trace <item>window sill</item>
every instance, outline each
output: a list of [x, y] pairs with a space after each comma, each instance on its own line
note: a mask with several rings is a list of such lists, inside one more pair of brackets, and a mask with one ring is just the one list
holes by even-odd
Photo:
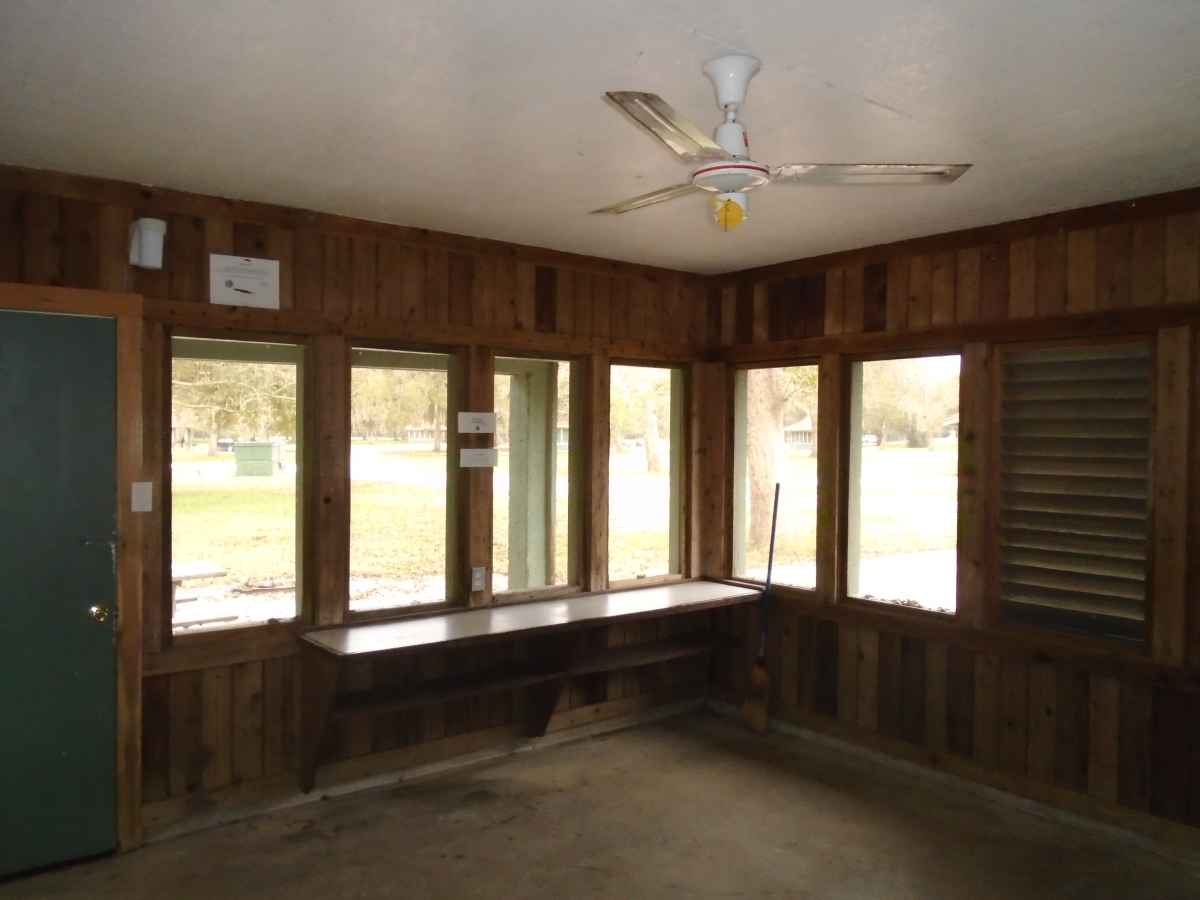
[[384, 621], [400, 620], [448, 612], [467, 608], [465, 603], [442, 601], [435, 603], [430, 603], [406, 605], [359, 611], [348, 610], [343, 624], [351, 624]]
[[293, 655], [296, 649], [296, 634], [299, 624], [295, 619], [284, 622], [276, 622], [188, 634], [173, 635], [171, 645], [160, 652], [150, 652], [145, 655], [143, 674], [147, 677]]
[[531, 601], [567, 598], [579, 596], [586, 592], [578, 585], [558, 585], [526, 590], [514, 591], [507, 591], [493, 594], [492, 606], [499, 606], [517, 604]]
[[682, 574], [674, 573], [662, 575], [652, 576], [641, 578], [623, 579], [609, 582], [608, 591], [618, 591], [657, 585], [674, 583], [691, 580]]

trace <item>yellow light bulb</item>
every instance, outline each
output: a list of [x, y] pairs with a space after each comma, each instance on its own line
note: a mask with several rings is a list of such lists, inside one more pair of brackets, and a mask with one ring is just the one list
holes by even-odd
[[714, 200], [714, 212], [716, 222], [725, 232], [734, 228], [744, 220], [744, 214], [740, 205], [732, 199], [721, 200]]

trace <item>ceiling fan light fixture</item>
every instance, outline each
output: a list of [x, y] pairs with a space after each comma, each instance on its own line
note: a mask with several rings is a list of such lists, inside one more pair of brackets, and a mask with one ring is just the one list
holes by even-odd
[[744, 193], [736, 192], [714, 194], [712, 201], [713, 211], [715, 223], [723, 230], [727, 232], [735, 228], [748, 218], [748, 199]]

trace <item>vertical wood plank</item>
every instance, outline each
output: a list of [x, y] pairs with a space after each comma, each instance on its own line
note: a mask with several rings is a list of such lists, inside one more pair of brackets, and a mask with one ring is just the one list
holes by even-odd
[[171, 675], [146, 678], [143, 687], [143, 746], [142, 751], [143, 773], [143, 801], [148, 803], [166, 799], [170, 794], [170, 764], [169, 741], [171, 725], [170, 693], [171, 689]]
[[485, 253], [474, 257], [474, 275], [471, 292], [471, 320], [474, 327], [481, 331], [494, 330], [496, 317], [495, 310], [496, 301], [495, 284], [495, 257], [491, 254]]
[[24, 220], [23, 259], [22, 272], [24, 281], [31, 284], [58, 285], [62, 283], [61, 220], [61, 204], [57, 197], [36, 193], [25, 195], [24, 208]]
[[1084, 229], [1069, 232], [1067, 238], [1067, 290], [1066, 311], [1070, 314], [1079, 314], [1093, 312], [1097, 307], [1096, 282], [1096, 234], [1094, 229]]
[[955, 295], [957, 271], [956, 254], [952, 251], [937, 254], [932, 257], [931, 290], [931, 323], [934, 327], [954, 324], [956, 313], [956, 299]]
[[902, 725], [901, 718], [902, 695], [901, 688], [901, 640], [898, 635], [888, 632], [880, 632], [878, 636], [877, 695], [877, 720], [879, 732], [887, 737], [900, 738]]
[[202, 692], [203, 700], [202, 729], [203, 743], [206, 760], [203, 773], [203, 785], [206, 790], [213, 790], [230, 785], [232, 778], [232, 724], [230, 668], [226, 665], [203, 670], [202, 676]]
[[987, 322], [1003, 321], [1009, 318], [1009, 267], [1010, 255], [1008, 246], [1000, 243], [993, 243], [980, 248], [980, 320]]
[[975, 690], [973, 713], [973, 747], [975, 760], [984, 766], [995, 767], [999, 764], [999, 729], [1000, 659], [993, 654], [978, 654], [975, 658], [974, 680]]
[[910, 257], [898, 257], [887, 262], [886, 275], [886, 331], [893, 333], [908, 331], [908, 306]]
[[927, 689], [926, 666], [926, 642], [920, 638], [906, 636], [901, 639], [901, 737], [908, 742], [923, 746], [926, 736], [926, 695]]
[[97, 289], [99, 280], [99, 207], [95, 204], [85, 201], [68, 198], [61, 201], [62, 235], [62, 282], [65, 286], [89, 289]]
[[1195, 694], [1164, 688], [1153, 692], [1149, 769], [1149, 807], [1152, 814], [1180, 821], [1192, 821], [1189, 811], [1192, 784], [1200, 775], [1192, 769], [1192, 742], [1195, 738], [1196, 718], [1200, 705]]
[[1165, 302], [1166, 248], [1166, 221], [1162, 217], [1136, 222], [1133, 227], [1132, 292], [1134, 306], [1143, 307], [1159, 306]]
[[1059, 664], [1056, 679], [1056, 696], [1055, 781], [1059, 786], [1082, 792], [1088, 789], [1088, 759], [1090, 750], [1089, 697], [1090, 679], [1085, 671]]
[[818, 595], [822, 604], [831, 605], [839, 601], [844, 592], [845, 546], [838, 538], [842, 528], [841, 520], [846, 506], [843, 497], [844, 484], [839, 475], [844, 454], [845, 428], [838, 424], [844, 421], [848, 409], [849, 373], [845, 359], [840, 354], [831, 353], [821, 356], [818, 373], [818, 422], [826, 423], [817, 429], [817, 490], [816, 575]]
[[1188, 213], [1169, 217], [1166, 222], [1165, 247], [1165, 280], [1166, 302], [1170, 304], [1200, 303], [1200, 213]]
[[165, 264], [167, 269], [169, 298], [173, 301], [207, 303], [210, 298], [208, 294], [208, 273], [207, 232], [205, 220], [194, 216], [173, 215], [168, 220], [168, 236], [165, 251]]
[[798, 639], [798, 617], [790, 612], [779, 615], [780, 651], [779, 679], [780, 683], [780, 701], [784, 709], [794, 711], [800, 707], [800, 665]]
[[192, 671], [170, 675], [170, 732], [169, 737], [170, 759], [169, 784], [171, 796], [180, 796], [191, 793], [199, 787], [205, 767], [206, 757], [202, 732], [203, 702], [203, 686], [202, 671]]
[[738, 291], [736, 285], [728, 284], [721, 289], [719, 302], [720, 310], [720, 319], [719, 342], [721, 346], [729, 346], [737, 342], [738, 304]]
[[941, 641], [928, 641], [926, 648], [925, 675], [925, 728], [924, 745], [935, 754], [943, 754], [948, 748], [948, 645]]
[[926, 255], [918, 255], [911, 258], [909, 268], [909, 281], [907, 323], [908, 330], [913, 331], [927, 330], [930, 326], [932, 313], [932, 265], [930, 257]]
[[958, 470], [958, 529], [957, 610], [962, 622], [969, 627], [981, 628], [987, 621], [986, 595], [988, 543], [994, 532], [989, 528], [987, 494], [990, 475], [988, 471], [993, 428], [991, 400], [992, 380], [992, 360], [988, 344], [972, 343], [963, 347], [960, 372], [960, 426]]
[[559, 273], [557, 269], [545, 266], [539, 266], [535, 268], [534, 295], [534, 327], [538, 332], [550, 333], [557, 330], [557, 300]]
[[279, 261], [279, 281], [280, 309], [289, 310], [295, 308], [295, 290], [294, 237], [291, 229], [273, 225], [266, 228], [266, 240], [265, 257]]
[[575, 290], [575, 273], [565, 269], [559, 269], [556, 276], [554, 301], [555, 307], [555, 323], [556, 331], [561, 334], [573, 334], [575, 330], [574, 318], [575, 314], [574, 294]]
[[453, 252], [448, 254], [447, 265], [447, 288], [448, 324], [460, 326], [471, 326], [473, 322], [473, 296], [476, 273], [476, 261], [475, 257], [462, 253]]
[[759, 281], [753, 285], [752, 302], [752, 331], [751, 338], [754, 343], [763, 343], [770, 340], [769, 329], [768, 283]]
[[1027, 770], [1028, 730], [1028, 663], [1023, 659], [1010, 657], [1002, 660], [1000, 671], [1000, 712], [999, 765], [1003, 770], [1023, 776]]
[[1156, 353], [1154, 462], [1153, 497], [1154, 532], [1153, 609], [1151, 647], [1154, 658], [1162, 664], [1179, 665], [1184, 662], [1187, 650], [1189, 473], [1191, 428], [1192, 338], [1190, 326], [1160, 329]]
[[593, 309], [594, 303], [592, 293], [594, 280], [592, 274], [585, 272], [575, 272], [573, 278], [574, 283], [573, 294], [573, 310], [574, 334], [583, 337], [591, 337], [593, 333]]
[[1062, 316], [1066, 311], [1067, 303], [1067, 235], [1064, 230], [1058, 229], [1050, 233], [1041, 235], [1037, 239], [1037, 267], [1036, 276], [1037, 316], [1042, 317]]
[[869, 731], [878, 731], [879, 699], [878, 695], [879, 679], [879, 633], [873, 629], [859, 628], [857, 653], [858, 659], [858, 695], [856, 699], [857, 725]]
[[296, 230], [293, 238], [294, 260], [294, 282], [293, 289], [295, 310], [311, 314], [320, 314], [322, 310], [322, 300], [324, 280], [324, 243], [322, 235], [314, 229], [305, 228]]
[[509, 253], [496, 257], [494, 265], [494, 325], [497, 331], [504, 332], [514, 330], [517, 319], [517, 264], [514, 256]]
[[1009, 246], [1009, 262], [1010, 282], [1008, 314], [1011, 319], [1031, 318], [1037, 315], [1037, 253], [1036, 238], [1031, 237], [1014, 240]]
[[591, 295], [592, 308], [591, 321], [592, 333], [596, 338], [605, 339], [611, 337], [611, 314], [614, 279], [610, 276], [602, 274], [592, 274]]
[[825, 285], [825, 308], [824, 335], [837, 335], [843, 332], [845, 292], [846, 269], [836, 268], [826, 272]]
[[1057, 671], [1052, 663], [1034, 662], [1029, 666], [1028, 683], [1028, 744], [1026, 754], [1029, 776], [1042, 783], [1050, 784], [1055, 783], [1057, 734]]
[[839, 333], [858, 334], [864, 330], [864, 314], [865, 268], [860, 264], [853, 264], [845, 267], [842, 291], [842, 327]]
[[1101, 226], [1097, 233], [1096, 277], [1097, 307], [1101, 310], [1126, 308], [1132, 305], [1131, 276], [1132, 250], [1132, 229], [1128, 223]]
[[236, 665], [232, 668], [234, 721], [232, 769], [232, 777], [235, 782], [254, 780], [262, 776], [264, 753], [263, 661], [251, 661]]
[[858, 717], [857, 711], [859, 662], [858, 644], [859, 630], [846, 622], [838, 624], [838, 692], [837, 711], [838, 717], [843, 723], [854, 724]]
[[1090, 679], [1089, 694], [1089, 743], [1087, 788], [1090, 795], [1106, 802], [1114, 803], [1118, 800], [1120, 723], [1120, 683], [1111, 676], [1093, 674]]
[[[130, 282], [130, 268], [128, 260], [129, 227], [132, 217], [131, 208], [105, 204], [100, 206], [98, 243], [99, 269], [99, 287], [103, 290], [122, 292], [129, 290]], [[13, 243], [13, 255], [19, 258], [20, 243]], [[3, 216], [3, 205], [0, 201], [0, 216]], [[0, 258], [4, 252], [0, 249]]]
[[608, 497], [610, 434], [610, 369], [608, 355], [596, 353], [590, 357], [585, 375], [588, 388], [583, 418], [587, 429], [586, 471], [588, 475], [584, 508], [590, 524], [584, 531], [587, 541], [583, 570], [586, 574], [585, 589], [593, 591], [605, 590], [608, 585]]
[[957, 645], [951, 645], [947, 652], [947, 742], [949, 751], [969, 759], [974, 753], [975, 660], [972, 652]]
[[955, 312], [956, 322], [960, 324], [974, 323], [981, 318], [981, 249], [976, 247], [959, 250], [956, 256]]
[[268, 776], [276, 775], [288, 770], [292, 764], [294, 748], [292, 742], [295, 730], [292, 720], [295, 714], [295, 689], [292, 660], [287, 658], [276, 658], [263, 661], [264, 730], [263, 773]]
[[1140, 810], [1148, 810], [1150, 789], [1150, 747], [1152, 707], [1152, 691], [1148, 684], [1127, 682], [1120, 685], [1119, 698], [1118, 780], [1118, 800], [1121, 805]]
[[443, 325], [451, 323], [450, 276], [450, 254], [446, 249], [430, 247], [423, 250], [425, 274], [423, 295], [424, 301], [425, 322], [436, 325]]
[[364, 237], [354, 237], [351, 244], [351, 273], [349, 314], [354, 317], [374, 318], [380, 315], [378, 300], [378, 285], [379, 241]]
[[816, 668], [814, 675], [813, 707], [815, 712], [835, 718], [838, 714], [838, 700], [839, 644], [837, 623], [824, 620], [817, 623], [814, 632], [814, 644]]
[[[24, 246], [24, 196], [17, 190], [0, 190], [0, 282], [10, 282], [14, 283], [22, 281]], [[117, 289], [109, 285], [105, 285], [106, 289]]]

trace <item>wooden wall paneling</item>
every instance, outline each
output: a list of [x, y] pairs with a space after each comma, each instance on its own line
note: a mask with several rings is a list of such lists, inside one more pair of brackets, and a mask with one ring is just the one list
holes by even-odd
[[[365, 715], [359, 715], [346, 718], [336, 723], [336, 744], [334, 754], [337, 759], [347, 759], [365, 755], [371, 752], [373, 743], [372, 732], [373, 718]], [[370, 691], [374, 685], [374, 672], [370, 662], [352, 661], [342, 667], [338, 689], [339, 693], [357, 693]]]
[[[165, 250], [165, 264], [168, 274], [167, 292], [169, 299], [176, 302], [205, 303], [209, 301], [209, 279], [208, 236], [206, 220], [192, 216], [174, 215], [169, 218]], [[253, 234], [247, 236], [247, 229], [254, 227], [239, 222], [234, 229], [234, 251], [246, 255], [252, 255]]]
[[900, 735], [906, 741], [921, 746], [926, 743], [926, 718], [927, 700], [926, 643], [923, 639], [906, 635], [900, 641], [901, 685]]
[[1032, 237], [1015, 240], [1011, 243], [1009, 249], [1009, 267], [1010, 279], [1008, 316], [1014, 319], [1035, 317], [1037, 313], [1037, 239]]
[[355, 237], [351, 239], [350, 252], [350, 287], [349, 318], [372, 318], [381, 317], [378, 301], [379, 269], [379, 242], [373, 239], [364, 237]]
[[592, 332], [595, 337], [601, 339], [608, 339], [612, 336], [614, 299], [618, 289], [618, 281], [616, 277], [603, 274], [593, 274], [591, 287], [592, 305]]
[[1116, 803], [1118, 799], [1121, 704], [1121, 684], [1114, 676], [1091, 674], [1089, 690], [1089, 740], [1087, 785], [1088, 793], [1097, 799], [1110, 803]]
[[719, 344], [723, 346], [729, 346], [738, 342], [739, 306], [739, 294], [740, 288], [738, 284], [726, 284], [721, 288], [719, 301], [720, 315]]
[[859, 665], [859, 630], [849, 623], [841, 622], [838, 627], [838, 641], [837, 716], [844, 724], [855, 724], [858, 718], [857, 705], [859, 693], [858, 685]]
[[339, 234], [325, 234], [323, 238], [324, 254], [322, 301], [322, 309], [326, 317], [336, 321], [344, 321], [350, 317], [353, 311], [352, 297], [354, 289], [354, 239], [348, 236]]
[[[816, 706], [818, 659], [817, 646], [817, 621], [808, 616], [800, 615], [795, 618], [795, 644], [797, 660], [796, 668], [798, 708], [801, 713], [812, 713]], [[738, 673], [740, 677], [739, 686], [743, 684], [752, 660], [752, 654], [757, 651], [750, 649], [750, 641], [744, 641], [743, 660]], [[739, 607], [735, 614], [744, 616], [743, 621], [749, 621], [749, 610]], [[753, 632], [747, 629], [739, 633], [749, 635]]]
[[1150, 747], [1153, 700], [1152, 689], [1146, 683], [1125, 681], [1119, 687], [1118, 800], [1121, 805], [1140, 810], [1149, 810], [1150, 788]]
[[860, 264], [852, 264], [843, 269], [843, 282], [841, 288], [841, 327], [836, 331], [829, 331], [829, 324], [827, 320], [827, 333], [832, 334], [848, 333], [853, 334], [861, 333], [864, 329], [865, 300], [864, 267]]
[[880, 726], [880, 632], [869, 628], [858, 628], [858, 696], [853, 709], [857, 711], [857, 726], [868, 731], [877, 731]]
[[925, 712], [925, 733], [923, 743], [928, 749], [936, 754], [943, 754], [948, 748], [947, 722], [948, 718], [948, 646], [946, 642], [931, 640], [926, 643], [924, 708]]
[[301, 599], [306, 611], [306, 620], [316, 624], [336, 624], [343, 621], [348, 607], [350, 486], [349, 480], [350, 424], [349, 346], [341, 335], [318, 335], [310, 340], [304, 368], [305, 386], [303, 418], [305, 429], [303, 454], [306, 513], [303, 530], [304, 561], [301, 569], [303, 578]]
[[1200, 815], [1199, 809], [1195, 815], [1188, 813], [1193, 781], [1200, 779], [1200, 773], [1193, 769], [1192, 751], [1197, 735], [1197, 714], [1200, 710], [1197, 695], [1169, 689], [1158, 689], [1153, 692], [1150, 737], [1151, 755], [1149, 761], [1149, 807], [1152, 814], [1180, 821], [1195, 822]]
[[94, 203], [65, 197], [61, 202], [62, 270], [62, 282], [65, 286], [94, 289], [99, 285], [99, 207]]
[[791, 610], [781, 610], [776, 606], [776, 616], [780, 638], [781, 656], [778, 670], [779, 694], [781, 703], [785, 710], [798, 711], [801, 703], [799, 629], [799, 617]]
[[[424, 249], [424, 299], [425, 321], [430, 324], [445, 325], [451, 323], [451, 253], [441, 248], [430, 247]], [[461, 295], [459, 306], [460, 314], [463, 307]]]
[[61, 203], [58, 197], [37, 193], [25, 194], [23, 209], [24, 234], [22, 244], [23, 253], [22, 280], [29, 284], [62, 285], [61, 221]]
[[1089, 228], [1069, 232], [1067, 238], [1067, 289], [1066, 310], [1068, 314], [1077, 314], [1094, 312], [1097, 308], [1096, 273], [1096, 233], [1094, 229]]
[[752, 284], [751, 305], [751, 340], [756, 343], [762, 343], [770, 340], [769, 327], [769, 308], [768, 285], [764, 280]]
[[947, 743], [949, 751], [965, 758], [971, 758], [974, 754], [975, 664], [975, 655], [969, 650], [953, 644], [948, 647], [946, 664], [947, 670]]
[[[221, 216], [207, 216], [204, 221], [204, 249], [201, 262], [202, 280], [203, 287], [199, 301], [207, 304], [211, 296], [209, 281], [209, 255], [214, 254], [234, 255], [234, 224], [232, 219]], [[140, 274], [143, 270], [134, 270]]]
[[1153, 218], [1134, 223], [1132, 234], [1132, 302], [1134, 306], [1143, 307], [1161, 306], [1165, 301], [1166, 221], [1162, 218]]
[[1028, 672], [1028, 741], [1026, 755], [1029, 776], [1042, 783], [1050, 784], [1055, 783], [1057, 735], [1057, 699], [1058, 695], [1057, 672], [1054, 664], [1036, 661], [1030, 664]]
[[893, 333], [908, 331], [910, 257], [897, 257], [887, 262], [886, 289], [886, 331]]
[[[717, 309], [710, 301], [710, 293], [706, 279], [696, 276], [690, 276], [685, 279], [681, 286], [686, 317], [689, 324], [687, 340], [692, 347], [699, 349], [708, 347], [716, 342], [717, 325], [713, 315]], [[606, 293], [601, 290], [608, 280], [597, 277], [593, 279], [593, 305], [604, 310]], [[599, 338], [607, 336], [607, 332], [602, 333], [597, 330], [594, 335]], [[607, 323], [607, 316], [596, 317]]]
[[[132, 211], [129, 207], [106, 205], [100, 206], [98, 232], [98, 287], [102, 290], [124, 292], [130, 289], [131, 276], [128, 261], [129, 239], [129, 227], [132, 217]], [[16, 243], [13, 248], [15, 256], [19, 252], [20, 244]], [[3, 213], [2, 201], [0, 202], [0, 217]]]
[[294, 283], [293, 287], [295, 311], [318, 315], [322, 313], [322, 302], [324, 287], [324, 263], [325, 247], [323, 237], [318, 231], [310, 228], [296, 230], [293, 239], [294, 261]]
[[535, 268], [534, 293], [534, 326], [537, 331], [549, 333], [557, 330], [557, 314], [558, 270], [543, 265]]
[[995, 768], [999, 762], [1000, 674], [1000, 659], [992, 654], [977, 654], [975, 658], [974, 677], [975, 690], [973, 708], [973, 748], [975, 760], [982, 765]]
[[142, 751], [142, 799], [145, 804], [167, 799], [170, 794], [170, 753], [169, 738], [171, 727], [171, 709], [170, 704], [171, 676], [158, 676], [145, 679], [143, 683], [142, 732], [143, 736]]
[[654, 287], [644, 278], [636, 277], [630, 280], [626, 309], [628, 314], [626, 335], [627, 339], [644, 341], [657, 334], [659, 329], [659, 318], [657, 308], [654, 304]]
[[264, 685], [263, 681], [264, 661], [252, 661], [232, 666], [233, 703], [232, 778], [234, 782], [252, 781], [262, 776], [264, 755]]
[[936, 254], [931, 257], [931, 324], [936, 327], [952, 325], [956, 319], [956, 299], [955, 295], [957, 272], [956, 254], [951, 251]]
[[537, 267], [531, 262], [521, 260], [516, 263], [516, 292], [514, 300], [515, 316], [514, 327], [521, 331], [530, 331], [535, 330], [537, 323], [536, 313], [537, 277]]
[[1090, 679], [1088, 673], [1068, 664], [1058, 663], [1056, 676], [1054, 779], [1058, 786], [1085, 793], [1088, 788], [1088, 771], [1090, 744]]
[[879, 732], [886, 737], [897, 738], [902, 737], [902, 720], [901, 711], [903, 699], [902, 682], [901, 636], [892, 632], [883, 631], [878, 634], [877, 653], [878, 657], [877, 668], [878, 683], [877, 692], [877, 722]]
[[[0, 189], [0, 282], [17, 283], [23, 281], [23, 260], [25, 231], [24, 226], [24, 195], [19, 191], [7, 189]], [[124, 286], [103, 285], [107, 290], [122, 290]]]
[[993, 428], [992, 387], [993, 383], [992, 360], [989, 348], [984, 342], [964, 345], [961, 358], [960, 379], [960, 424], [958, 474], [958, 529], [957, 610], [960, 620], [969, 627], [980, 628], [987, 622], [988, 612], [986, 603], [988, 544], [994, 534], [988, 504], [989, 471], [992, 454]]
[[554, 300], [554, 311], [555, 330], [561, 334], [575, 334], [575, 303], [574, 299], [575, 289], [575, 280], [574, 273], [569, 270], [560, 269], [556, 270]]
[[170, 675], [169, 731], [170, 765], [168, 780], [170, 796], [179, 796], [192, 793], [200, 786], [206, 765], [206, 756], [202, 733], [203, 703], [203, 674], [201, 670]]
[[279, 261], [279, 290], [281, 310], [290, 310], [295, 308], [294, 283], [293, 230], [270, 224], [266, 229], [264, 257]]
[[573, 311], [572, 315], [574, 328], [573, 333], [581, 337], [591, 337], [593, 333], [593, 312], [594, 308], [593, 287], [596, 276], [591, 273], [579, 271], [572, 273], [573, 289]]
[[1166, 303], [1171, 304], [1190, 304], [1200, 302], [1200, 213], [1192, 212], [1172, 216], [1167, 219], [1165, 239], [1165, 281]]
[[724, 363], [693, 363], [691, 383], [694, 388], [689, 392], [691, 435], [689, 444], [692, 456], [691, 473], [692, 514], [690, 531], [692, 544], [690, 559], [693, 576], [726, 577], [730, 576], [728, 505], [729, 488], [728, 459], [730, 399], [728, 395], [729, 369]]
[[589, 359], [586, 375], [588, 389], [583, 418], [587, 437], [586, 466], [587, 478], [585, 513], [587, 519], [584, 529], [585, 553], [585, 590], [604, 591], [608, 585], [608, 513], [609, 451], [609, 359], [605, 354], [595, 353]]
[[618, 277], [613, 280], [610, 295], [609, 322], [609, 335], [613, 341], [629, 339], [630, 335], [630, 318], [633, 288], [632, 279], [625, 277]]
[[468, 327], [473, 325], [474, 301], [477, 261], [475, 257], [462, 253], [451, 252], [448, 257], [448, 318], [449, 324]]
[[955, 289], [955, 321], [959, 324], [967, 324], [979, 321], [981, 317], [981, 266], [982, 254], [980, 248], [972, 247], [957, 251], [956, 256]]
[[495, 297], [493, 311], [495, 328], [501, 332], [507, 332], [516, 328], [517, 318], [517, 259], [511, 254], [503, 254], [494, 259], [494, 287]]
[[827, 620], [820, 620], [815, 624], [813, 636], [813, 655], [815, 667], [813, 675], [813, 711], [826, 716], [837, 717], [838, 687], [837, 682], [839, 671], [838, 655], [839, 645], [837, 623]]
[[888, 265], [881, 263], [865, 266], [863, 277], [863, 332], [882, 332], [887, 330]]
[[986, 322], [999, 322], [1009, 318], [1008, 304], [1009, 300], [1009, 248], [1003, 244], [989, 244], [980, 248], [980, 320]]
[[907, 313], [907, 331], [925, 331], [930, 327], [932, 318], [932, 259], [927, 255], [918, 255], [911, 258], [909, 268], [908, 306]]
[[248, 257], [265, 258], [267, 253], [267, 227], [261, 223], [240, 221], [233, 221], [233, 243], [232, 248], [235, 255]]
[[[380, 241], [378, 246], [377, 271], [377, 314], [382, 318], [400, 321], [406, 321], [421, 318], [416, 309], [416, 303], [420, 296], [422, 286], [419, 281], [414, 294], [406, 290], [406, 275], [405, 254], [410, 253], [416, 256], [416, 252], [395, 241]], [[423, 272], [419, 273], [423, 282]]]
[[1097, 232], [1096, 276], [1097, 306], [1100, 310], [1125, 308], [1132, 305], [1132, 229], [1128, 223], [1101, 226]]
[[230, 667], [219, 666], [204, 670], [201, 674], [202, 692], [202, 742], [205, 759], [202, 782], [205, 789], [211, 791], [227, 786], [232, 782], [232, 701]]
[[[459, 575], [462, 585], [471, 585], [470, 568], [481, 567], [486, 570], [485, 586], [482, 591], [469, 591], [468, 602], [474, 608], [492, 603], [492, 526], [493, 470], [489, 468], [458, 469], [461, 534], [460, 542], [464, 555], [459, 557], [462, 570]], [[473, 344], [464, 354], [464, 411], [485, 412], [494, 410], [494, 352], [489, 348]], [[460, 447], [493, 447], [495, 434], [459, 435]]]
[[818, 423], [825, 423], [817, 427], [817, 493], [816, 574], [818, 595], [822, 603], [829, 605], [839, 602], [845, 591], [844, 579], [846, 547], [845, 535], [847, 494], [843, 461], [846, 455], [844, 437], [847, 432], [849, 409], [850, 372], [842, 355], [830, 353], [821, 357], [818, 375]]
[[496, 317], [495, 310], [496, 300], [495, 279], [495, 257], [489, 253], [473, 257], [474, 275], [471, 288], [471, 325], [479, 331], [494, 331]]
[[749, 281], [743, 278], [738, 280], [736, 286], [733, 343], [741, 344], [755, 342], [754, 325], [754, 285]]
[[263, 661], [263, 771], [266, 776], [278, 775], [293, 768], [296, 762], [296, 736], [298, 732], [299, 705], [297, 692], [298, 688], [294, 658], [282, 657]]
[[1181, 665], [1187, 655], [1188, 556], [1189, 481], [1192, 430], [1190, 416], [1193, 401], [1189, 393], [1193, 383], [1192, 332], [1190, 327], [1165, 328], [1159, 332], [1156, 352], [1155, 403], [1155, 433], [1153, 443], [1153, 557], [1150, 625], [1152, 654], [1159, 663]]
[[1067, 236], [1064, 230], [1060, 229], [1037, 236], [1036, 310], [1038, 317], [1048, 317], [1064, 315], [1066, 309], [1067, 283]]
[[1029, 694], [1027, 661], [1021, 658], [1007, 657], [1002, 659], [1000, 667], [998, 763], [1001, 769], [1016, 775], [1025, 775], [1027, 770], [1028, 734], [1028, 704]]

